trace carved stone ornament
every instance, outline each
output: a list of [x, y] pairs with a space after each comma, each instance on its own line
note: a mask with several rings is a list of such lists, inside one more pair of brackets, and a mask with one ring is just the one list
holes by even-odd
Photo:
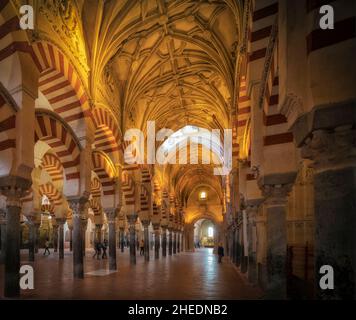
[[88, 74], [87, 57], [86, 59], [85, 47], [81, 27], [79, 14], [75, 2], [67, 0], [41, 0], [39, 6], [39, 11], [48, 21], [53, 29], [65, 44], [85, 72]]
[[287, 198], [292, 188], [293, 184], [291, 182], [290, 184], [276, 185], [270, 185], [266, 184], [260, 187], [263, 195], [266, 198], [265, 203], [268, 205], [286, 205], [287, 201]]
[[73, 218], [81, 218], [86, 215], [87, 210], [89, 207], [89, 199], [87, 195], [84, 195], [80, 197], [74, 197], [68, 198], [68, 202], [69, 206], [72, 211]]
[[22, 208], [21, 198], [25, 196], [27, 191], [31, 188], [31, 181], [20, 177], [8, 176], [9, 177], [4, 177], [0, 179], [0, 193], [6, 197], [6, 206], [17, 207]]
[[342, 167], [342, 166], [355, 164], [356, 158], [356, 130], [349, 126], [337, 127], [333, 130], [318, 130], [313, 132], [311, 137], [307, 138], [302, 148], [302, 157], [312, 161], [312, 166], [317, 170], [324, 170], [330, 168]]

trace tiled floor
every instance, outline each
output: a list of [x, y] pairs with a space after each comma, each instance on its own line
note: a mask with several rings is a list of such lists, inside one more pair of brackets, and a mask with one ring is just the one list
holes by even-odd
[[[35, 290], [21, 291], [21, 298], [28, 299], [257, 299], [261, 296], [261, 292], [247, 284], [245, 280], [238, 274], [230, 263], [226, 262], [218, 264], [215, 256], [210, 249], [201, 249], [194, 253], [180, 253], [174, 256], [154, 260], [152, 256], [150, 262], [145, 262], [143, 257], [137, 256], [137, 266], [130, 266], [128, 252], [117, 254], [118, 266], [118, 271], [113, 273], [107, 270], [108, 260], [97, 260], [92, 258], [92, 252], [88, 251], [85, 260], [85, 280], [74, 280], [72, 276], [72, 256], [71, 252], [66, 252], [64, 261], [59, 261], [56, 253], [44, 258], [41, 254], [36, 255], [36, 261], [34, 265], [35, 275]], [[3, 277], [3, 266], [0, 266], [0, 298], [3, 293], [2, 283]], [[26, 264], [27, 254], [22, 252], [22, 264]]]

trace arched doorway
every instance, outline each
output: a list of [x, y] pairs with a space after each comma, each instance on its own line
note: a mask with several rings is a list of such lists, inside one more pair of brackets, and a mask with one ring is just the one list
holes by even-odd
[[199, 219], [194, 225], [194, 242], [195, 248], [214, 248], [215, 245], [216, 229], [214, 222], [212, 220], [203, 218], [205, 219]]

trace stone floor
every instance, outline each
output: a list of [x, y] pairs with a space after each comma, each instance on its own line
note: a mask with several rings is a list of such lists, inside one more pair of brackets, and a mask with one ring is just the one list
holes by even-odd
[[[21, 298], [26, 299], [148, 299], [156, 300], [167, 299], [259, 299], [262, 295], [259, 290], [248, 285], [244, 277], [239, 274], [229, 262], [218, 264], [216, 258], [211, 249], [200, 249], [194, 253], [183, 252], [171, 257], [161, 258], [155, 262], [152, 256], [150, 262], [145, 262], [143, 257], [137, 256], [137, 266], [130, 266], [128, 250], [124, 253], [118, 252], [117, 256], [118, 264], [118, 272], [111, 273], [107, 272], [108, 260], [97, 260], [92, 258], [93, 251], [87, 251], [85, 259], [85, 280], [72, 279], [72, 254], [66, 250], [64, 261], [59, 261], [56, 253], [45, 258], [41, 253], [36, 256], [36, 261], [34, 265], [35, 275], [35, 290], [21, 291]], [[0, 299], [3, 294], [3, 278], [4, 268], [0, 265]], [[28, 264], [26, 252], [22, 252], [22, 264]]]

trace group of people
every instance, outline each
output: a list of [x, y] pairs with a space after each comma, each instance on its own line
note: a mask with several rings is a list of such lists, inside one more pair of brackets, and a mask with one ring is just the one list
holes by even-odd
[[94, 252], [93, 258], [95, 258], [95, 257], [99, 260], [101, 256], [102, 259], [106, 259], [107, 257], [106, 250], [107, 252], [108, 243], [107, 239], [105, 239], [102, 244], [101, 242], [96, 240], [94, 244], [95, 254]]

